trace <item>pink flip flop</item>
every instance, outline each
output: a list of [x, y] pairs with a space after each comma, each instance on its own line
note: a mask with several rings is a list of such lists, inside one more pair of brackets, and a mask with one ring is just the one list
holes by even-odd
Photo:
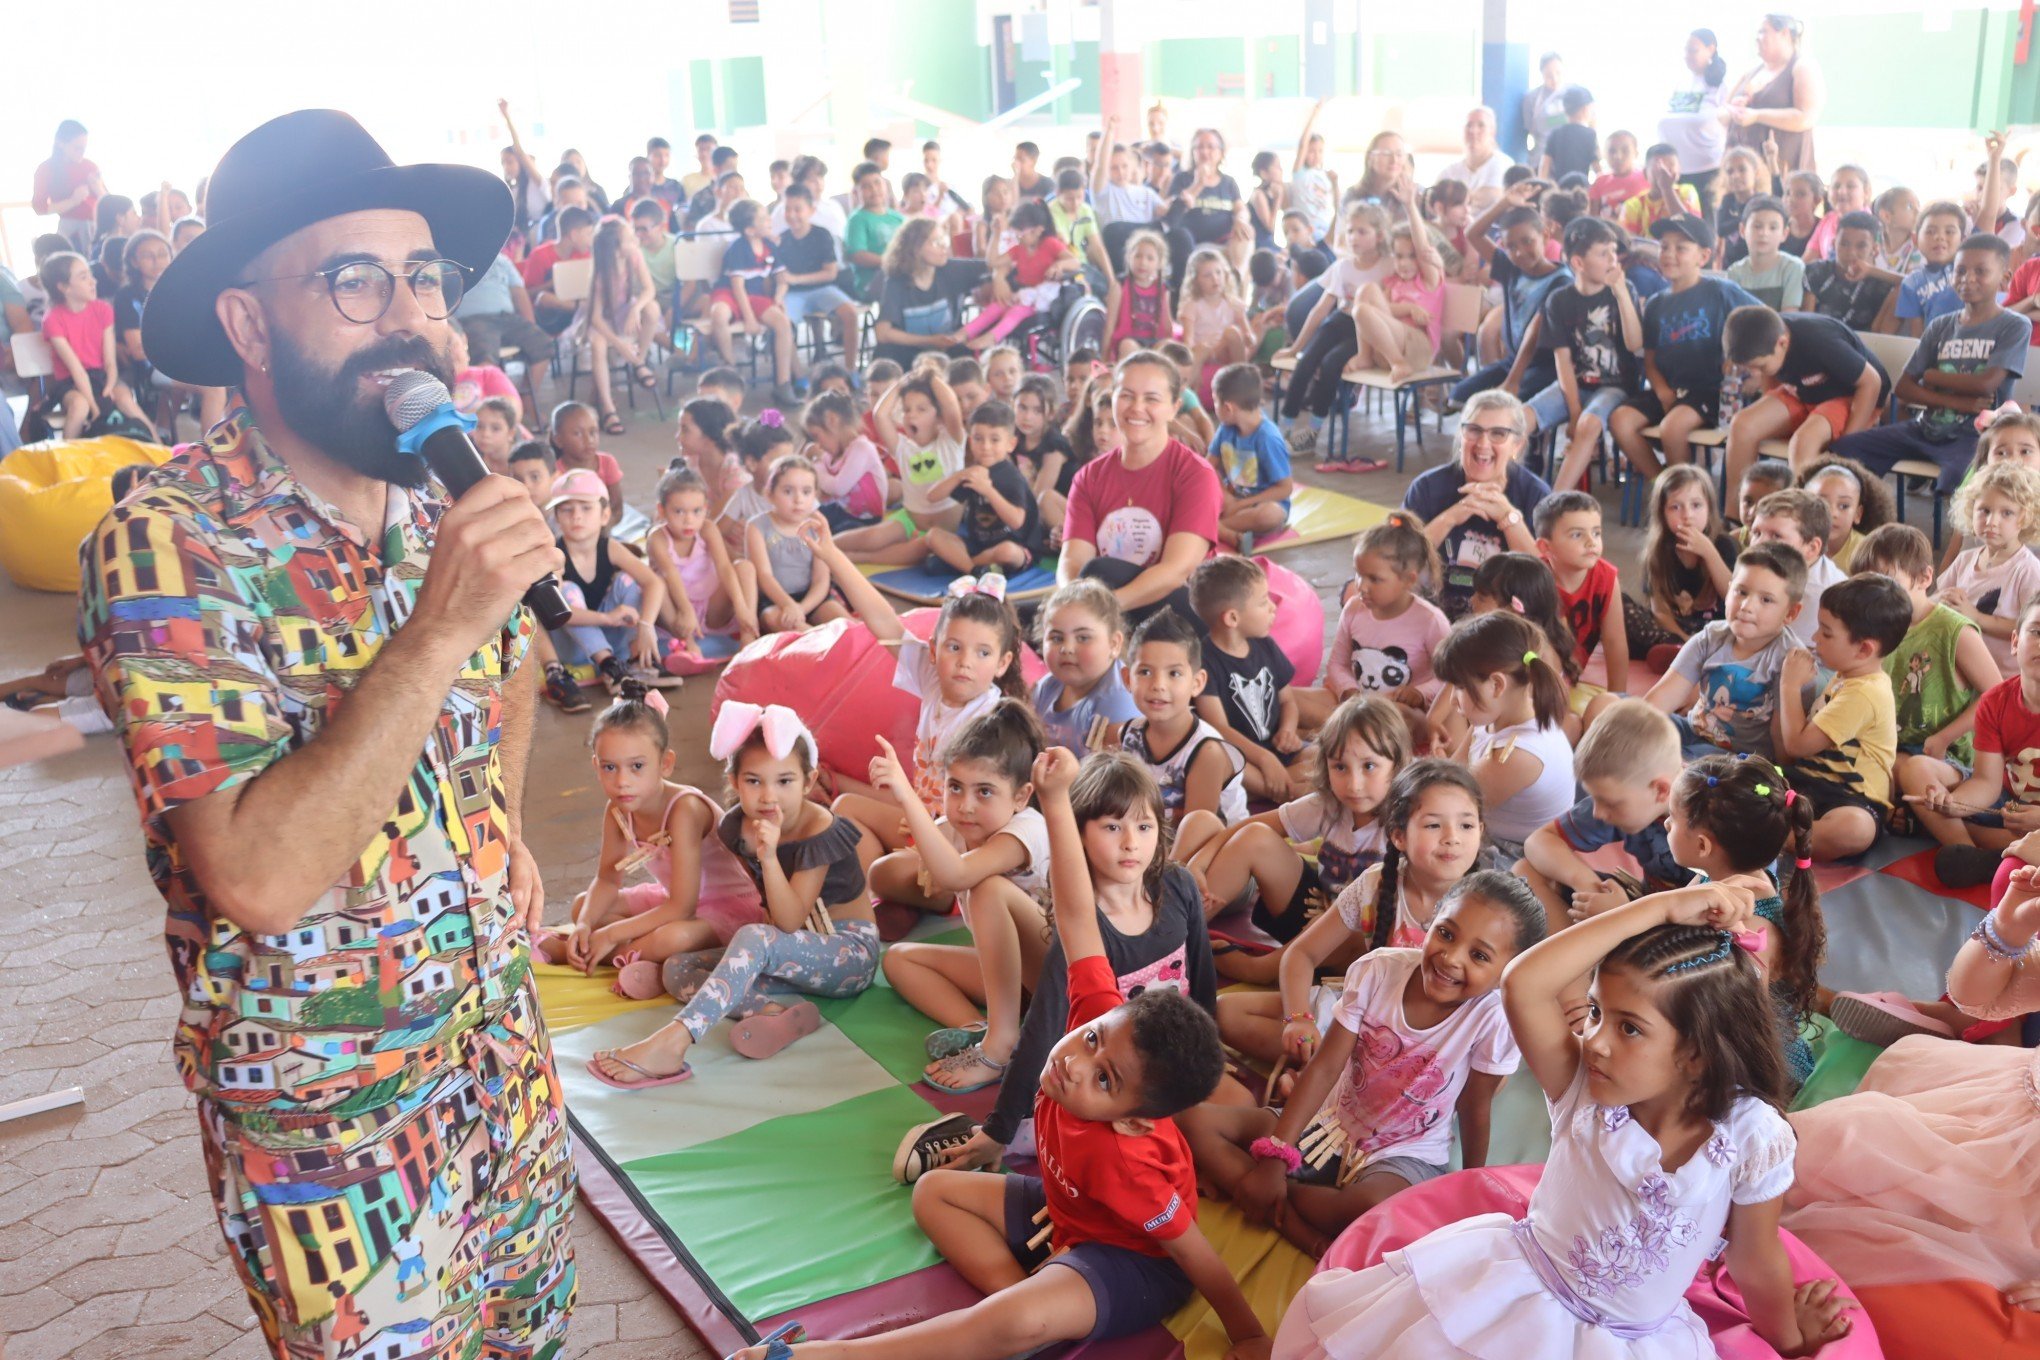
[[[665, 1075], [654, 1074], [632, 1061], [621, 1057], [619, 1052], [612, 1050], [598, 1050], [585, 1066], [599, 1082], [616, 1089], [630, 1091], [648, 1089], [677, 1083], [690, 1079], [693, 1075], [690, 1065], [685, 1065], [676, 1073]], [[621, 1081], [611, 1077], [599, 1069], [598, 1060], [606, 1056], [639, 1074], [640, 1080]]]
[[1929, 1035], [1953, 1039], [1956, 1034], [1948, 1025], [1921, 1012], [1904, 995], [1894, 992], [1863, 993], [1837, 993], [1830, 1007], [1830, 1015], [1839, 1030], [1853, 1038], [1881, 1047], [1889, 1047], [1900, 1039], [1914, 1035]]
[[748, 1016], [735, 1025], [731, 1038], [732, 1047], [741, 1055], [756, 1060], [768, 1059], [799, 1039], [818, 1030], [823, 1022], [820, 1012], [811, 1002], [800, 1001], [778, 1012]]

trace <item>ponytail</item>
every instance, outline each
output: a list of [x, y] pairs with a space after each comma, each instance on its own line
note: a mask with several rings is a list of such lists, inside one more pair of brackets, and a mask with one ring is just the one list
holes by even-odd
[[1369, 952], [1386, 947], [1390, 941], [1399, 912], [1399, 878], [1402, 854], [1391, 841], [1381, 863], [1373, 909], [1372, 931], [1367, 948]]
[[1518, 614], [1498, 611], [1462, 619], [1438, 645], [1433, 657], [1433, 672], [1447, 683], [1468, 690], [1498, 673], [1530, 688], [1537, 725], [1544, 729], [1560, 722], [1569, 708], [1562, 672], [1548, 654], [1552, 646], [1538, 626]]
[[1425, 794], [1434, 787], [1447, 784], [1465, 793], [1484, 817], [1484, 806], [1479, 784], [1465, 767], [1443, 759], [1429, 757], [1408, 762], [1396, 775], [1377, 815], [1387, 846], [1378, 877], [1369, 950], [1385, 947], [1392, 937], [1400, 906], [1400, 876], [1404, 857], [1394, 838], [1405, 833]]
[[1784, 875], [1780, 893], [1785, 915], [1777, 983], [1799, 1014], [1810, 1013], [1814, 1007], [1819, 968], [1825, 954], [1826, 934], [1812, 864], [1812, 831], [1815, 814], [1810, 800], [1783, 786], [1773, 794], [1781, 801], [1788, 824], [1793, 865]]

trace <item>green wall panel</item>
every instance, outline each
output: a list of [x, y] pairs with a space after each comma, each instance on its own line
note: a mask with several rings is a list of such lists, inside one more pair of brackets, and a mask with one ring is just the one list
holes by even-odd
[[1413, 98], [1464, 93], [1467, 74], [1475, 69], [1477, 34], [1469, 31], [1445, 32], [1410, 32], [1376, 31], [1371, 38], [1372, 69], [1365, 88], [1368, 94], [1390, 98]]
[[[1822, 118], [1843, 125], [1974, 129], [2004, 115], [2007, 106], [2005, 78], [2011, 48], [2004, 38], [2005, 25], [2016, 23], [2016, 15], [1970, 11], [1953, 13], [1945, 30], [1928, 32], [1919, 13], [1857, 15], [1844, 24], [1822, 25], [1819, 54], [1828, 78], [1829, 100]], [[1836, 80], [1835, 72], [1890, 71], [1891, 78], [1858, 81]]]
[[[697, 131], [708, 130], [720, 126], [717, 116], [713, 77], [713, 63], [706, 59], [696, 59], [689, 62], [689, 85], [692, 103], [693, 125]], [[690, 148], [676, 148], [676, 165], [690, 152]]]
[[[1221, 94], [1219, 79], [1221, 75], [1236, 79], [1244, 75], [1246, 65], [1243, 38], [1185, 38], [1159, 40], [1148, 49], [1147, 62], [1151, 74], [1149, 82], [1152, 93], [1183, 98]], [[1238, 93], [1236, 86], [1227, 93]]]
[[982, 121], [993, 116], [989, 50], [979, 42], [974, 6], [950, 0], [892, 0], [890, 25], [879, 48], [888, 66], [886, 73], [889, 84], [897, 90], [911, 80], [911, 97], [916, 101], [952, 111], [966, 118]]
[[1253, 77], [1253, 93], [1259, 97], [1294, 97], [1302, 94], [1302, 45], [1300, 36], [1260, 36], [1252, 38], [1254, 62]]
[[725, 126], [762, 126], [767, 121], [764, 79], [764, 58], [755, 56], [734, 58], [722, 62], [722, 102]]

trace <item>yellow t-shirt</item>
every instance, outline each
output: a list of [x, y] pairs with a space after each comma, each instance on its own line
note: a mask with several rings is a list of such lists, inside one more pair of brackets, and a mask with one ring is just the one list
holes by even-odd
[[1867, 538], [1861, 531], [1852, 529], [1847, 537], [1832, 556], [1832, 560], [1845, 573], [1852, 573], [1857, 569], [1854, 565], [1856, 555]]
[[1861, 795], [1882, 809], [1890, 805], [1891, 777], [1897, 751], [1897, 725], [1894, 695], [1889, 677], [1880, 668], [1870, 674], [1853, 678], [1835, 677], [1821, 694], [1809, 716], [1809, 722], [1832, 740], [1834, 744], [1793, 764], [1793, 773], [1823, 780]]

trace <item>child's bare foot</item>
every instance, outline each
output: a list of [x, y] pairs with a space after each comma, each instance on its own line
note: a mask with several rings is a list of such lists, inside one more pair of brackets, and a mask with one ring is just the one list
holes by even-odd
[[686, 1067], [686, 1056], [693, 1041], [687, 1029], [676, 1022], [667, 1024], [647, 1038], [617, 1050], [598, 1054], [592, 1062], [598, 1072], [616, 1082], [628, 1083], [643, 1080], [646, 1075], [657, 1077], [674, 1075]]
[[1391, 385], [1400, 385], [1409, 380], [1414, 374], [1416, 370], [1407, 364], [1397, 362], [1389, 367], [1388, 374]]

